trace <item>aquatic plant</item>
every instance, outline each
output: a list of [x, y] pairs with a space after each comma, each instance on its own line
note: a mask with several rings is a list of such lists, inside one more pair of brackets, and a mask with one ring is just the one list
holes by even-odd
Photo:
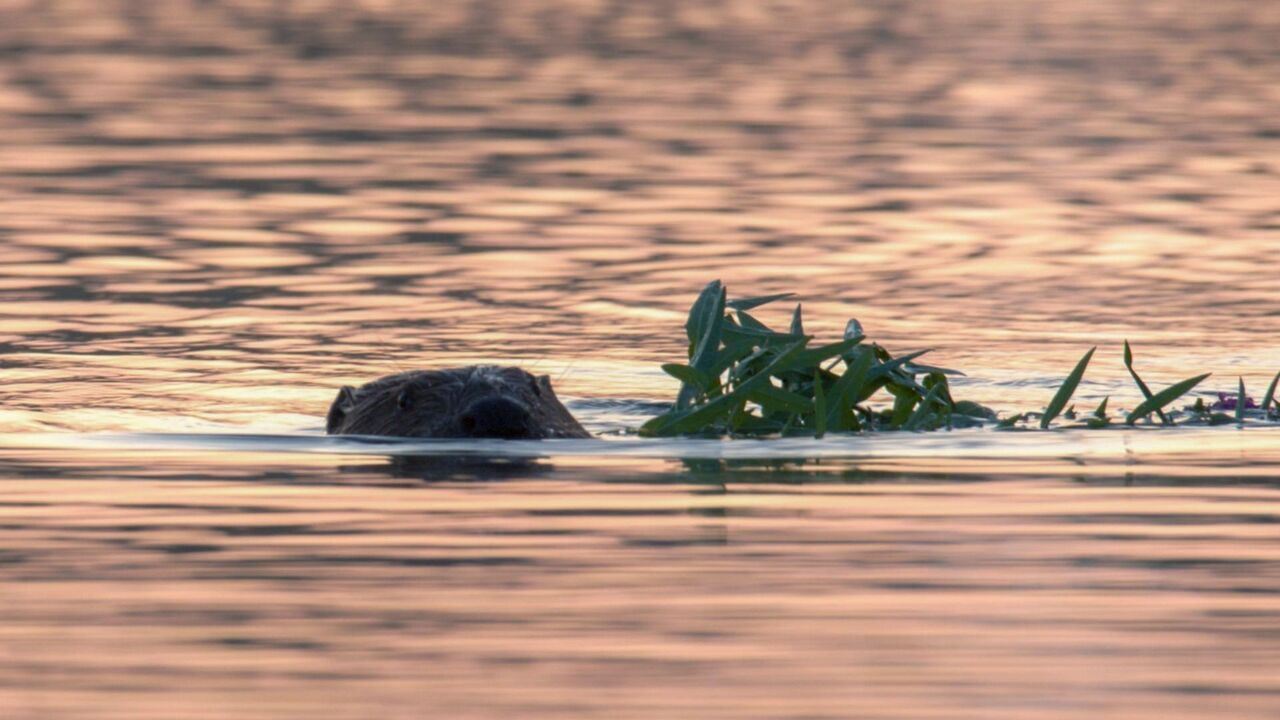
[[[1049, 429], [1058, 418], [1077, 420], [1075, 409], [1066, 407], [1082, 380], [1097, 347], [1088, 350], [1064, 380], [1042, 412], [1024, 412], [1001, 418], [991, 409], [972, 401], [953, 399], [948, 376], [963, 376], [962, 372], [917, 362], [927, 349], [896, 356], [866, 337], [858, 320], [849, 319], [841, 340], [812, 347], [813, 336], [805, 334], [801, 305], [795, 307], [787, 331], [775, 331], [750, 313], [758, 307], [793, 296], [780, 294], [730, 300], [721, 281], [708, 283], [691, 307], [685, 326], [688, 363], [667, 363], [661, 369], [682, 383], [671, 409], [643, 424], [639, 433], [649, 436], [702, 435], [811, 435], [819, 438], [830, 432], [919, 431], [984, 425], [991, 422], [999, 429], [1017, 429], [1038, 416], [1040, 429]], [[1155, 413], [1163, 425], [1174, 425], [1176, 417], [1209, 425], [1234, 419], [1213, 410], [1227, 407], [1226, 394], [1211, 408], [1201, 399], [1183, 410], [1166, 412], [1166, 408], [1210, 376], [1206, 372], [1153, 393], [1134, 368], [1132, 350], [1126, 340], [1123, 362], [1145, 399], [1124, 417], [1129, 426]], [[1238, 397], [1231, 399], [1237, 422], [1244, 422], [1246, 409], [1270, 418], [1280, 373], [1276, 374], [1260, 407], [1245, 396], [1241, 379]], [[1107, 397], [1077, 427], [1099, 429], [1110, 426]], [[888, 406], [873, 406], [870, 399], [887, 396], [893, 400]]]
[[1211, 374], [1207, 373], [1178, 382], [1144, 401], [1126, 416], [1126, 424], [1133, 425], [1140, 419], [1162, 408], [1188, 392]]
[[[1152, 392], [1133, 367], [1133, 357], [1130, 345], [1126, 339], [1124, 342], [1124, 363], [1131, 376], [1143, 395], [1146, 401], [1151, 401], [1153, 396]], [[1162, 409], [1157, 408], [1156, 412], [1162, 423], [1166, 425], [1170, 424], [1169, 418], [1165, 414]]]
[[[1271, 407], [1276, 395], [1277, 385], [1280, 384], [1280, 371], [1273, 378], [1265, 394], [1260, 408], [1263, 413], [1271, 413]], [[1276, 410], [1280, 410], [1279, 405]]]
[[[685, 327], [689, 345], [688, 364], [665, 364], [662, 369], [682, 383], [672, 409], [642, 425], [641, 434], [660, 436], [691, 434], [808, 434], [820, 437], [828, 432], [899, 429], [921, 430], [943, 428], [957, 416], [994, 420], [995, 413], [974, 403], [959, 405], [952, 400], [946, 375], [960, 373], [915, 362], [927, 349], [895, 357], [878, 344], [867, 342], [858, 321], [848, 321], [842, 340], [810, 348], [811, 336], [804, 333], [801, 306], [796, 307], [787, 332], [774, 331], [749, 311], [791, 295], [775, 295], [728, 301], [724, 286], [717, 280], [706, 287], [692, 306]], [[894, 397], [893, 407], [878, 411], [863, 403], [882, 389]]]
[[1074, 393], [1082, 378], [1086, 369], [1096, 350], [1095, 346], [1085, 354], [1065, 380], [1048, 405], [1041, 418], [1040, 425], [1041, 429], [1047, 429], [1054, 418], [1058, 415]]

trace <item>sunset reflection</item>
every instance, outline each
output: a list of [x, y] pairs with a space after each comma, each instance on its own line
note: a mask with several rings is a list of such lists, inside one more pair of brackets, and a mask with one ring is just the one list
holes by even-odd
[[[685, 357], [684, 318], [700, 287], [721, 278], [736, 297], [795, 292], [809, 333], [834, 341], [852, 316], [894, 353], [930, 348], [938, 365], [963, 369], [962, 395], [1006, 413], [1041, 407], [1083, 351], [1101, 346], [1074, 402], [1130, 407], [1141, 401], [1120, 358], [1127, 338], [1153, 388], [1210, 370], [1204, 396], [1231, 398], [1240, 375], [1255, 398], [1280, 367], [1280, 3], [1251, 0], [1023, 0], [718, 1], [484, 0], [0, 0], [0, 338], [4, 396], [0, 420], [0, 718], [1018, 718], [1272, 718], [1280, 715], [1276, 602], [1280, 580], [1275, 427], [1111, 430], [1097, 433], [939, 432], [900, 439], [642, 441], [629, 433], [677, 390], [659, 365]], [[360, 445], [321, 434], [336, 389], [405, 369], [512, 363], [548, 377], [596, 439], [525, 448]], [[761, 319], [783, 327], [791, 308], [767, 307]]]

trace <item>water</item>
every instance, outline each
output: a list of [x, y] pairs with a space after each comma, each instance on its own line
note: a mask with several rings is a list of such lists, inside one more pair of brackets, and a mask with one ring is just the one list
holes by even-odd
[[[889, 718], [1274, 717], [1279, 713], [1280, 441], [1268, 427], [1033, 433], [974, 431], [868, 438], [650, 441], [624, 436], [676, 390], [657, 365], [682, 357], [682, 317], [700, 286], [718, 277], [736, 294], [798, 292], [809, 331], [834, 339], [851, 315], [895, 353], [932, 346], [934, 363], [966, 370], [956, 393], [1008, 412], [1039, 408], [1087, 347], [1100, 346], [1077, 402], [1138, 402], [1119, 355], [1126, 337], [1153, 386], [1213, 370], [1205, 391], [1232, 391], [1240, 375], [1256, 397], [1280, 366], [1280, 295], [1272, 260], [1280, 251], [1279, 7], [1269, 3], [892, 1], [850, 3], [373, 2], [0, 0], [0, 601], [0, 718], [528, 717]], [[324, 438], [321, 419], [337, 388], [401, 369], [505, 361], [546, 372], [598, 440], [537, 443], [379, 442]], [[761, 312], [782, 325], [790, 308]]]

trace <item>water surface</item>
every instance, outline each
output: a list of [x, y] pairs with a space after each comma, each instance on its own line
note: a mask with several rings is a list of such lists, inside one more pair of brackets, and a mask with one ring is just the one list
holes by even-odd
[[[194, 0], [0, 0], [0, 601], [0, 716], [7, 718], [509, 717], [938, 718], [1273, 718], [1280, 712], [1278, 455], [1274, 427], [1033, 433], [960, 432], [814, 441], [645, 441], [623, 436], [676, 390], [657, 365], [682, 357], [682, 317], [702, 284], [720, 277], [734, 293], [798, 292], [809, 331], [835, 338], [851, 316], [895, 353], [932, 346], [936, 363], [965, 370], [956, 393], [1008, 412], [1039, 408], [1086, 348], [1101, 345], [1077, 402], [1137, 403], [1119, 355], [1126, 337], [1153, 386], [1213, 370], [1205, 389], [1232, 391], [1241, 375], [1256, 396], [1280, 367], [1280, 114], [1280, 5], [1250, 0], [730, 2]], [[382, 443], [321, 437], [321, 419], [336, 390], [399, 369], [510, 361], [548, 374], [600, 440], [559, 443]], [[783, 325], [789, 307], [760, 314]]]

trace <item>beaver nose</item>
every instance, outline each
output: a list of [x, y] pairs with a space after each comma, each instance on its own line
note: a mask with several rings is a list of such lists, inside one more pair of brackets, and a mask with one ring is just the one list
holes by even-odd
[[492, 397], [476, 401], [463, 412], [459, 419], [462, 430], [467, 436], [483, 438], [530, 438], [530, 412], [519, 403], [502, 397]]

